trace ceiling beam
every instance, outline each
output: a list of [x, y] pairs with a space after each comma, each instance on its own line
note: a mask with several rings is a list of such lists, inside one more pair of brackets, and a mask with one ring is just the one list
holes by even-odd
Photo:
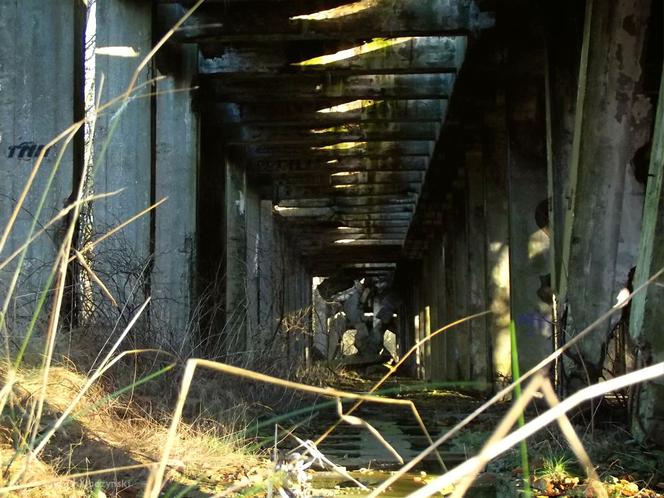
[[316, 158], [304, 155], [299, 157], [264, 157], [252, 159], [248, 158], [245, 164], [250, 174], [286, 174], [312, 172], [319, 174], [328, 171], [332, 173], [342, 171], [371, 171], [426, 170], [428, 165], [428, 157], [418, 156], [390, 156], [377, 158], [361, 157]]
[[202, 101], [200, 107], [210, 122], [224, 125], [221, 129], [228, 129], [229, 125], [242, 126], [253, 125], [267, 127], [298, 126], [316, 128], [334, 126], [351, 123], [442, 123], [447, 106], [447, 99], [393, 99], [379, 100], [369, 99], [363, 102], [353, 102], [355, 107], [335, 110], [332, 105], [319, 100], [304, 102], [300, 100], [256, 103], [242, 103]]
[[325, 73], [318, 75], [282, 75], [270, 77], [241, 77], [201, 76], [200, 80], [203, 99], [219, 102], [247, 103], [305, 101], [320, 102], [319, 109], [341, 105], [353, 100], [420, 99], [432, 100], [445, 99], [451, 95], [455, 76], [451, 74], [368, 74], [352, 76], [335, 76]]
[[[268, 1], [208, 0], [176, 34], [174, 40], [181, 42], [204, 42], [210, 40], [225, 42], [258, 40], [277, 41], [341, 39], [356, 40], [378, 37], [405, 36], [452, 35], [471, 33], [494, 25], [494, 15], [480, 11], [475, 1], [437, 0], [380, 0], [371, 8], [341, 17], [321, 20], [291, 18], [315, 13], [340, 5], [353, 3], [353, 0], [335, 2], [310, 0]], [[178, 0], [185, 7], [175, 8], [171, 5], [160, 7], [160, 22], [162, 30], [170, 28], [182, 15], [194, 0]], [[174, 0], [154, 0], [161, 4], [174, 4]]]
[[438, 139], [440, 131], [440, 125], [436, 123], [347, 123], [337, 126], [322, 128], [312, 128], [304, 126], [284, 126], [280, 127], [252, 125], [251, 126], [222, 128], [221, 138], [225, 142], [231, 144], [315, 144], [323, 145], [337, 142], [421, 140], [434, 141]]
[[456, 73], [462, 64], [465, 56], [467, 40], [465, 36], [448, 37], [435, 36], [431, 37], [406, 37], [375, 40], [360, 44], [332, 42], [321, 44], [302, 43], [295, 45], [291, 44], [259, 43], [207, 43], [200, 47], [204, 57], [199, 59], [199, 73], [203, 75], [242, 74], [290, 74], [323, 72], [327, 74], [366, 75], [417, 73]]

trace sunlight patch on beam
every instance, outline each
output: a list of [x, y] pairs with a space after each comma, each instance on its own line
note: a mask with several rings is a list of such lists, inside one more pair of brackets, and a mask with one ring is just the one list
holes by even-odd
[[113, 57], [132, 58], [138, 57], [139, 53], [131, 46], [108, 46], [104, 47], [99, 47], [95, 49], [95, 55], [104, 55]]
[[336, 62], [348, 59], [379, 50], [411, 41], [414, 37], [399, 37], [397, 38], [375, 38], [370, 42], [348, 49], [339, 51], [333, 54], [329, 54], [309, 59], [291, 64], [298, 66], [306, 66], [327, 65]]
[[378, 5], [379, 0], [361, 0], [356, 2], [330, 9], [316, 12], [311, 14], [301, 15], [290, 17], [290, 20], [314, 20], [319, 21], [339, 18], [355, 14], [374, 7]]
[[350, 133], [350, 128], [345, 125], [340, 125], [342, 126], [337, 126], [325, 128], [311, 129], [310, 133], [319, 135], [323, 134], [342, 133]]
[[316, 112], [321, 113], [344, 113], [349, 112], [355, 110], [360, 110], [369, 107], [373, 106], [382, 102], [382, 101], [369, 100], [363, 99], [365, 100], [356, 100], [352, 101], [342, 104], [326, 108], [321, 109]]
[[313, 150], [347, 150], [363, 146], [367, 144], [367, 142], [341, 142], [335, 144], [324, 146], [314, 146], [310, 148]]
[[351, 175], [358, 174], [358, 172], [344, 171], [340, 172], [338, 172], [331, 175], [331, 177], [346, 176]]
[[348, 238], [346, 239], [341, 239], [335, 240], [334, 244], [351, 244], [355, 242], [356, 242], [357, 239], [352, 239]]

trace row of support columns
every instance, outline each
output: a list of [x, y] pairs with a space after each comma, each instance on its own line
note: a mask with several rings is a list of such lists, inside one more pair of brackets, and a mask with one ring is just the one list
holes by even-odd
[[[438, 190], [448, 192], [443, 225], [434, 231], [420, 260], [400, 267], [406, 298], [401, 311], [401, 324], [409, 345], [460, 317], [484, 310], [492, 311], [484, 320], [474, 320], [432, 340], [416, 359], [412, 368], [423, 378], [435, 380], [480, 380], [496, 386], [511, 378], [509, 322], [515, 322], [521, 372], [529, 369], [612, 307], [621, 288], [635, 288], [664, 266], [660, 253], [662, 226], [662, 110], [653, 124], [653, 109], [660, 91], [644, 86], [655, 65], [658, 80], [661, 69], [661, 49], [655, 48], [661, 13], [651, 11], [650, 2], [607, 2], [588, 0], [585, 6], [557, 2], [548, 19], [524, 4], [518, 14], [513, 10], [494, 35], [496, 68], [494, 91], [486, 94], [480, 118], [459, 117], [474, 135], [430, 167], [455, 171]], [[664, 349], [657, 326], [664, 308], [661, 279], [636, 298], [630, 311], [621, 310], [578, 345], [580, 349], [566, 356], [562, 376], [555, 374], [562, 390], [569, 393], [586, 384], [621, 373], [626, 367], [660, 362]], [[643, 438], [662, 433], [662, 385], [650, 382], [635, 393], [633, 414]], [[626, 335], [627, 346], [622, 359], [614, 359], [618, 334]], [[643, 149], [652, 150], [648, 175], [643, 173]], [[458, 89], [478, 78], [471, 67], [469, 76], [461, 76]], [[472, 98], [482, 99], [476, 90]]]

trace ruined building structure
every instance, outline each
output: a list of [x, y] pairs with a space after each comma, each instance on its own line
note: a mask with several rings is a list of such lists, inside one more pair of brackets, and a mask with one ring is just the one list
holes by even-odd
[[[0, 226], [4, 228], [40, 153], [45, 156], [1, 256], [4, 261], [32, 232], [46, 228], [25, 253], [0, 269], [0, 291], [4, 299], [19, 261], [24, 266], [6, 310], [9, 332], [17, 335], [39, 301], [68, 218], [47, 224], [72, 198], [82, 181], [85, 196], [111, 194], [83, 206], [76, 247], [119, 303], [116, 308], [73, 260], [65, 315], [71, 327], [128, 318], [149, 295], [152, 299], [143, 324], [159, 345], [231, 362], [233, 354], [271, 356], [289, 366], [332, 356], [339, 338], [328, 336], [340, 308], [323, 301], [363, 280], [372, 289], [364, 309], [369, 331], [385, 297], [396, 307], [388, 328], [396, 334], [396, 355], [455, 319], [490, 311], [426, 342], [404, 372], [432, 381], [481, 381], [489, 390], [512, 378], [510, 324], [514, 322], [522, 372], [533, 366], [613, 307], [622, 288], [637, 289], [664, 265], [664, 104], [661, 100], [664, 11], [659, 0], [206, 0], [188, 15], [194, 0], [1, 0], [0, 5]], [[563, 391], [664, 359], [664, 279], [659, 279], [601, 324], [551, 371]], [[648, 382], [632, 396], [642, 437], [664, 434], [664, 383]], [[136, 71], [153, 46], [187, 14], [186, 19], [148, 63]], [[85, 246], [159, 201], [159, 205], [90, 248]], [[79, 132], [48, 147], [51, 140], [81, 118], [87, 123]], [[322, 296], [318, 283], [350, 282]], [[106, 108], [94, 109], [127, 91], [134, 90]]]

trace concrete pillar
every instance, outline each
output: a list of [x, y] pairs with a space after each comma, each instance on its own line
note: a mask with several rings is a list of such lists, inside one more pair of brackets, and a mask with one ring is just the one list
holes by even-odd
[[[93, 180], [95, 192], [100, 193], [124, 189], [119, 195], [96, 202], [93, 209], [94, 232], [99, 236], [151, 204], [153, 156], [151, 135], [152, 125], [151, 99], [145, 97], [153, 88], [144, 85], [129, 101], [111, 108], [98, 117], [96, 124]], [[126, 0], [105, 0], [96, 3], [97, 49], [112, 46], [132, 47], [139, 55], [135, 58], [114, 57], [107, 55], [96, 55], [96, 87], [101, 90], [101, 103], [107, 102], [126, 91], [138, 65], [152, 48], [152, 5]], [[146, 215], [120, 231], [95, 249], [93, 267], [105, 282], [120, 304], [130, 302], [136, 305], [142, 302], [148, 289], [151, 249], [151, 215]], [[152, 76], [149, 65], [138, 77], [137, 86], [145, 82]], [[100, 304], [101, 320], [116, 318], [104, 304]], [[99, 295], [97, 301], [105, 303], [105, 298]]]
[[511, 377], [510, 341], [509, 326], [511, 317], [510, 312], [510, 278], [508, 217], [507, 174], [507, 140], [505, 126], [505, 104], [504, 95], [500, 92], [495, 96], [496, 110], [486, 117], [484, 137], [483, 154], [485, 177], [486, 259], [486, 276], [487, 298], [492, 314], [486, 318], [491, 340], [493, 384], [498, 386], [507, 378]]
[[[664, 73], [663, 73], [659, 96], [659, 101], [654, 131], [639, 253], [634, 284], [639, 287], [652, 275], [664, 268]], [[630, 333], [635, 343], [637, 355], [637, 366], [646, 366], [664, 361], [664, 336], [661, 331], [664, 320], [664, 278], [660, 276], [657, 281], [635, 297], [631, 304]], [[664, 442], [664, 379], [660, 378], [636, 388], [633, 393], [633, 431], [641, 441], [651, 441], [661, 446]]]
[[[465, 194], [458, 201], [454, 242], [454, 277], [455, 299], [455, 318], [459, 319], [468, 315], [468, 253]], [[457, 362], [457, 371], [455, 378], [459, 380], [466, 381], [470, 379], [470, 346], [469, 323], [467, 322], [456, 327], [450, 331], [456, 338]]]
[[260, 241], [261, 233], [261, 201], [256, 190], [248, 186], [246, 193], [246, 306], [247, 347], [248, 351], [257, 352], [262, 349], [262, 334], [259, 326], [260, 320], [260, 305], [261, 301], [260, 290], [260, 251], [261, 245]]
[[247, 249], [246, 226], [247, 194], [246, 176], [244, 168], [232, 158], [227, 158], [226, 165], [226, 190], [225, 194], [226, 204], [226, 309], [225, 340], [230, 351], [235, 352], [247, 351], [247, 296], [246, 292], [247, 274]]
[[155, 213], [154, 266], [151, 285], [152, 297], [152, 320], [158, 320], [155, 324], [162, 334], [173, 334], [169, 339], [177, 345], [185, 345], [191, 328], [189, 323], [194, 297], [193, 287], [196, 270], [195, 242], [196, 234], [197, 178], [199, 150], [199, 119], [193, 108], [193, 92], [177, 91], [191, 86], [197, 71], [197, 50], [194, 46], [174, 45], [158, 57], [159, 72], [170, 76], [159, 84], [160, 94], [155, 98], [156, 110], [155, 127], [156, 140], [155, 155], [155, 200], [168, 199]]
[[275, 310], [276, 299], [273, 287], [273, 279], [275, 251], [274, 228], [274, 222], [272, 204], [271, 200], [262, 200], [260, 206], [260, 231], [258, 257], [259, 284], [259, 326], [262, 338], [261, 343], [264, 348], [271, 339], [276, 327]]
[[[468, 313], [473, 315], [487, 310], [486, 283], [486, 224], [484, 206], [485, 190], [481, 151], [471, 151], [466, 154], [465, 168], [466, 174], [468, 205], [468, 286], [469, 290]], [[470, 337], [470, 369], [469, 380], [489, 381], [489, 353], [486, 320], [481, 318], [473, 320], [469, 323]]]
[[[0, 226], [3, 231], [25, 185], [40, 148], [74, 122], [74, 79], [75, 65], [83, 63], [76, 58], [74, 37], [76, 19], [75, 2], [58, 0], [7, 0], [0, 3], [0, 18], [3, 22], [3, 28], [0, 32], [0, 178]], [[45, 283], [64, 232], [64, 223], [59, 223], [29, 246], [18, 288], [14, 293], [8, 312], [8, 322], [18, 319], [28, 319], [32, 314], [37, 295]], [[49, 176], [53, 170], [60, 145], [50, 151], [44, 161], [2, 253], [2, 259], [26, 241]], [[46, 193], [44, 207], [37, 219], [37, 229], [51, 219], [65, 204], [72, 190], [73, 158], [70, 145], [54, 177], [50, 190]], [[0, 303], [5, 300], [8, 285], [15, 268], [15, 263], [0, 272]]]
[[[432, 306], [434, 321], [434, 331], [445, 325], [449, 322], [445, 312], [444, 287], [445, 279], [442, 256], [442, 235], [438, 234], [433, 240], [429, 252], [429, 256], [432, 261], [429, 277], [431, 279], [433, 287]], [[445, 380], [446, 357], [445, 356], [445, 339], [444, 335], [449, 332], [445, 332], [435, 337], [431, 342], [432, 380], [439, 381]]]
[[[445, 311], [448, 323], [452, 321], [457, 317], [456, 303], [457, 297], [455, 284], [456, 282], [455, 259], [455, 245], [454, 240], [456, 236], [453, 228], [444, 234], [443, 243], [443, 252], [442, 257], [445, 275], [444, 287], [445, 291]], [[446, 368], [445, 377], [446, 380], [457, 380], [457, 376], [459, 371], [459, 338], [458, 334], [459, 330], [455, 328], [444, 334], [445, 342], [445, 364]], [[445, 225], [448, 227], [455, 227], [451, 213], [447, 209]]]
[[[633, 263], [622, 258], [618, 266], [619, 245], [625, 184], [625, 171], [636, 150], [646, 142], [649, 131], [650, 103], [638, 90], [643, 70], [641, 63], [650, 4], [648, 0], [637, 2], [621, 0], [614, 2], [594, 2], [589, 27], [589, 48], [587, 69], [583, 75], [587, 83], [587, 88], [580, 87], [581, 106], [577, 106], [577, 131], [575, 135], [570, 180], [571, 200], [567, 210], [562, 265], [569, 270], [566, 287], [560, 287], [568, 302], [568, 333], [572, 334], [584, 328], [614, 304], [616, 295], [622, 286]], [[603, 325], [591, 338], [579, 344], [585, 366], [577, 368], [583, 381], [595, 382], [601, 375], [603, 348], [597, 346], [605, 341], [614, 323]]]
[[521, 35], [515, 37], [509, 52], [510, 81], [507, 86], [508, 158], [509, 210], [510, 296], [511, 314], [515, 323], [521, 371], [527, 371], [552, 352], [552, 305], [550, 247], [550, 231], [547, 183], [547, 164], [545, 152], [545, 134], [544, 111], [541, 106], [544, 83], [542, 71], [544, 54], [543, 47], [526, 32], [517, 31]]

